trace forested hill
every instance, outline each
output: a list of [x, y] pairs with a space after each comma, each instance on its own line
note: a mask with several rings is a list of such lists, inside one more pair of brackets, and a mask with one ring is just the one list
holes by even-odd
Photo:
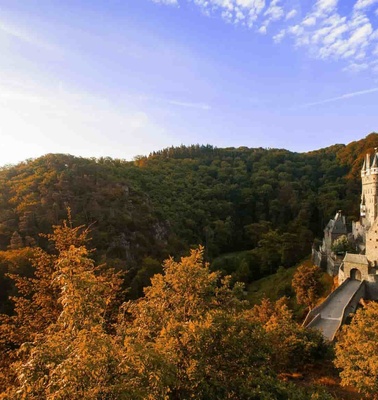
[[195, 245], [205, 244], [207, 260], [227, 252], [250, 250], [249, 267], [255, 265], [253, 276], [243, 277], [248, 280], [273, 272], [280, 265], [288, 266], [310, 252], [310, 247], [314, 237], [320, 235], [326, 221], [340, 208], [349, 216], [357, 219], [360, 191], [359, 170], [363, 155], [378, 145], [378, 134], [371, 134], [364, 139], [347, 145], [338, 145], [307, 153], [294, 153], [283, 149], [216, 148], [209, 146], [192, 146], [166, 149], [129, 162], [107, 158], [89, 159], [59, 154], [51, 154], [13, 166], [2, 167], [0, 174], [0, 250], [18, 250], [26, 246], [47, 246], [47, 240], [38, 234], [51, 232], [52, 226], [67, 217], [67, 207], [71, 208], [74, 224], [91, 225], [92, 245], [97, 249], [96, 258], [118, 268], [129, 270], [128, 279], [137, 295], [149, 276], [159, 268], [160, 261], [169, 254], [178, 255]]

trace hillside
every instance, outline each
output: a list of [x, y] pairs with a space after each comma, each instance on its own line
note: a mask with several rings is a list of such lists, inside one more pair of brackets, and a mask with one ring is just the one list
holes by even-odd
[[[279, 149], [218, 149], [208, 146], [171, 148], [131, 162], [108, 159], [87, 159], [54, 153], [0, 169], [0, 352], [1, 399], [29, 398], [40, 399], [56, 392], [65, 398], [171, 398], [306, 399], [359, 398], [355, 389], [368, 392], [372, 389], [346, 380], [333, 365], [334, 360], [340, 363], [345, 352], [325, 341], [321, 333], [301, 326], [304, 308], [297, 305], [291, 284], [297, 262], [309, 254], [313, 240], [336, 210], [341, 208], [352, 218], [357, 215], [360, 189], [358, 173], [359, 151], [365, 152], [378, 143], [378, 134], [372, 134], [362, 141], [301, 154]], [[323, 297], [331, 290], [332, 279], [323, 273]], [[194, 246], [188, 257], [178, 258]], [[342, 388], [340, 383], [354, 386]]]
[[[206, 249], [205, 257], [210, 261], [222, 253], [248, 251], [248, 257], [231, 266], [227, 273], [234, 273], [247, 283], [276, 271], [279, 266], [291, 266], [308, 254], [314, 237], [320, 236], [324, 225], [337, 209], [343, 209], [348, 216], [356, 218], [358, 214], [360, 184], [357, 172], [364, 152], [378, 145], [378, 134], [371, 134], [366, 138], [348, 145], [337, 145], [307, 153], [294, 153], [283, 149], [215, 148], [211, 146], [192, 146], [166, 149], [129, 162], [107, 158], [89, 159], [59, 154], [51, 154], [13, 166], [5, 166], [0, 171], [0, 247], [2, 251], [36, 245], [46, 248], [46, 239], [38, 234], [51, 232], [52, 227], [67, 216], [67, 206], [71, 209], [74, 224], [91, 226], [91, 246], [97, 249], [95, 256], [97, 260], [127, 272], [126, 283], [131, 289], [130, 296], [139, 296], [152, 274], [159, 270], [161, 260], [170, 254], [178, 256], [194, 245], [204, 244]], [[8, 271], [6, 263], [1, 270]]]

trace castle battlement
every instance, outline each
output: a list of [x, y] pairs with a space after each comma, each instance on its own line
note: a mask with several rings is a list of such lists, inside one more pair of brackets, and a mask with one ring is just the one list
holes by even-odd
[[361, 171], [361, 177], [363, 177], [371, 175], [377, 175], [378, 173], [378, 168], [374, 167], [376, 168], [370, 168], [369, 170]]
[[365, 158], [361, 172], [361, 177], [365, 177], [371, 175], [378, 175], [378, 148], [375, 148], [375, 152], [372, 159], [370, 153], [366, 154]]

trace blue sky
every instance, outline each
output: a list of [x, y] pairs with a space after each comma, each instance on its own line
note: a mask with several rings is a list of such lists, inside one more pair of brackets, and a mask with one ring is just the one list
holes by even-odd
[[127, 159], [172, 145], [200, 143], [222, 147], [235, 146], [286, 148], [293, 151], [309, 151], [337, 143], [348, 143], [378, 129], [378, 0], [185, 0], [29, 1], [2, 0], [0, 8], [0, 166], [51, 152], [58, 152], [91, 157], [108, 156]]

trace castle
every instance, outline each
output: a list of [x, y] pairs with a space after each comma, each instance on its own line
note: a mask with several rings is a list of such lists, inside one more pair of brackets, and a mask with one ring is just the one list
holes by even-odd
[[[334, 219], [331, 219], [324, 230], [324, 239], [319, 249], [313, 248], [313, 262], [317, 265], [326, 268], [328, 273], [333, 276], [338, 276], [338, 283], [342, 284], [347, 278], [365, 281], [365, 294], [368, 299], [378, 300], [378, 149], [376, 149], [372, 158], [370, 154], [366, 154], [361, 172], [362, 188], [360, 211], [360, 220], [352, 223], [352, 228], [348, 229], [345, 218], [340, 211], [337, 212]], [[338, 254], [334, 245], [347, 238], [347, 244], [355, 251]]]

